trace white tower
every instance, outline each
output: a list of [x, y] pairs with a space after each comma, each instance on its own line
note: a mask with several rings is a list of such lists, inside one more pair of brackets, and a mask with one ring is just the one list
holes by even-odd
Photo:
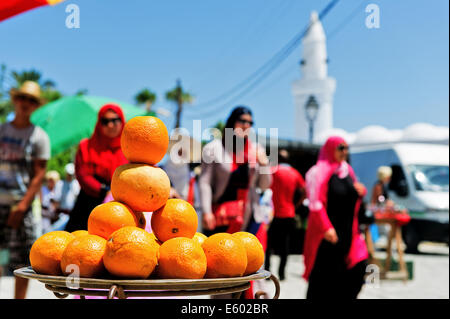
[[303, 58], [301, 62], [301, 68], [302, 78], [293, 83], [293, 91], [296, 113], [295, 124], [296, 138], [305, 141], [309, 141], [310, 131], [310, 122], [307, 116], [307, 110], [306, 106], [308, 102], [318, 105], [318, 109], [313, 124], [313, 142], [322, 133], [333, 128], [333, 97], [336, 87], [336, 82], [334, 78], [328, 77], [327, 55], [326, 44], [326, 37], [321, 23], [316, 12], [312, 12], [310, 19], [311, 26], [304, 38], [302, 39], [303, 51]]

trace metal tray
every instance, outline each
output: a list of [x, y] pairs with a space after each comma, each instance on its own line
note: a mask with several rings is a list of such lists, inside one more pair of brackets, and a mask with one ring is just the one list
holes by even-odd
[[[185, 279], [118, 279], [113, 277], [97, 278], [76, 278], [68, 276], [55, 276], [38, 274], [30, 267], [24, 267], [14, 271], [14, 275], [20, 277], [30, 279], [34, 279], [44, 283], [46, 288], [54, 292], [57, 297], [64, 298], [70, 294], [74, 294], [82, 296], [107, 296], [112, 298], [117, 295], [119, 298], [151, 296], [167, 296], [212, 295], [241, 292], [250, 288], [250, 281], [270, 278], [275, 284], [276, 288], [275, 299], [279, 297], [279, 281], [268, 271], [262, 270], [248, 276], [227, 278]], [[265, 294], [262, 292], [256, 292], [256, 298]]]

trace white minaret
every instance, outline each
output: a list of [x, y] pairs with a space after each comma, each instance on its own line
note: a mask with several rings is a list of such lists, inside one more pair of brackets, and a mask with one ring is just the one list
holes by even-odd
[[310, 19], [311, 26], [304, 38], [302, 39], [303, 51], [303, 58], [301, 62], [301, 70], [302, 78], [293, 83], [293, 93], [296, 111], [295, 120], [296, 138], [303, 141], [309, 141], [310, 131], [309, 121], [307, 117], [306, 104], [310, 101], [315, 101], [318, 106], [317, 115], [313, 125], [313, 131], [314, 141], [322, 133], [333, 128], [333, 97], [336, 87], [336, 82], [334, 78], [328, 77], [326, 38], [324, 30], [316, 12], [312, 12]]

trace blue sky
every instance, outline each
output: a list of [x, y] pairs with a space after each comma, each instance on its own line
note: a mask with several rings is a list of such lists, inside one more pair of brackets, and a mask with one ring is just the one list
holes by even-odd
[[[217, 97], [244, 79], [267, 61], [307, 24], [311, 11], [323, 9], [330, 0], [301, 1], [297, 0], [246, 0], [242, 1], [196, 0], [192, 1], [172, 0], [138, 0], [126, 1], [72, 0], [53, 7], [38, 8], [0, 23], [0, 63], [5, 63], [10, 70], [23, 70], [34, 68], [42, 72], [44, 77], [55, 81], [59, 90], [69, 95], [80, 89], [87, 89], [91, 95], [112, 97], [133, 104], [133, 98], [140, 89], [148, 87], [159, 95], [154, 108], [175, 109], [164, 98], [165, 91], [174, 88], [177, 77], [181, 79], [184, 87], [195, 96], [198, 104]], [[325, 31], [328, 36], [329, 75], [337, 79], [337, 88], [334, 100], [334, 126], [354, 133], [366, 125], [380, 125], [393, 129], [401, 129], [413, 123], [422, 122], [448, 126], [449, 106], [449, 31], [448, 0], [421, 1], [377, 1], [341, 0], [323, 21]], [[225, 120], [234, 105], [243, 104], [250, 106], [254, 112], [256, 127], [278, 127], [280, 137], [294, 138], [294, 105], [291, 89], [293, 81], [301, 77], [299, 65], [302, 49], [300, 45], [262, 84], [245, 97], [203, 120], [202, 127], [213, 126], [218, 120]], [[368, 29], [365, 25], [366, 13], [364, 9], [371, 2], [380, 7], [380, 29]], [[67, 4], [76, 3], [80, 9], [80, 29], [68, 29], [65, 25]], [[197, 111], [205, 112], [202, 107], [193, 105], [185, 113], [182, 124], [190, 130]], [[165, 119], [169, 129], [174, 125], [172, 119]], [[350, 21], [346, 20], [352, 12], [356, 12]]]

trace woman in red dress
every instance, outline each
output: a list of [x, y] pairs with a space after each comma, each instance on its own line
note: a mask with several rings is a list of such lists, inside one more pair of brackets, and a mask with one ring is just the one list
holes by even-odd
[[365, 242], [359, 231], [358, 214], [362, 199], [366, 193], [366, 188], [358, 182], [352, 168], [347, 162], [348, 150], [348, 145], [344, 139], [336, 136], [329, 138], [321, 149], [317, 163], [306, 173], [306, 188], [309, 201], [309, 214], [304, 246], [304, 255], [305, 269], [304, 278], [309, 281], [307, 299], [356, 299], [363, 284], [368, 254]]
[[105, 104], [99, 111], [98, 118], [93, 135], [88, 139], [84, 139], [80, 142], [75, 161], [75, 169], [76, 177], [80, 185], [81, 189], [65, 230], [70, 232], [76, 230], [87, 229], [87, 220], [92, 209], [103, 202], [110, 189], [110, 185], [113, 173], [118, 166], [128, 163], [121, 150], [120, 143], [120, 139], [125, 121], [124, 115], [122, 109], [117, 104]]

